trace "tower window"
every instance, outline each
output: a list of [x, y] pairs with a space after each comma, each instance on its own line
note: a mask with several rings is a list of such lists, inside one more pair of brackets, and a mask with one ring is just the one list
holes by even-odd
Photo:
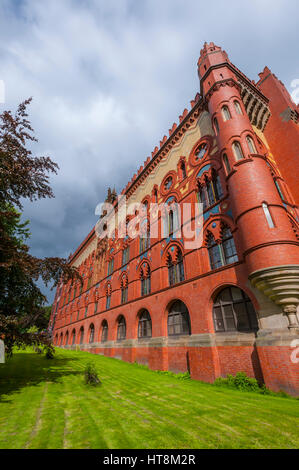
[[215, 117], [213, 121], [214, 122], [214, 126], [215, 134], [218, 135], [219, 133], [219, 126], [217, 118]]
[[270, 212], [267, 204], [265, 203], [262, 204], [262, 205], [265, 216], [268, 224], [269, 228], [274, 228], [275, 226]]
[[231, 115], [228, 107], [227, 106], [223, 106], [222, 109], [222, 113], [224, 121], [230, 120], [231, 119]]
[[231, 170], [228, 158], [226, 154], [223, 155], [223, 160], [224, 164], [227, 174], [230, 173]]
[[236, 99], [234, 102], [235, 109], [237, 113], [237, 114], [241, 115], [243, 114], [242, 109], [239, 102]]
[[238, 141], [234, 141], [232, 145], [235, 156], [237, 160], [245, 159], [244, 158], [244, 156], [243, 151], [241, 145]]
[[248, 146], [250, 153], [256, 153], [256, 148], [253, 140], [251, 136], [248, 135], [246, 138]]

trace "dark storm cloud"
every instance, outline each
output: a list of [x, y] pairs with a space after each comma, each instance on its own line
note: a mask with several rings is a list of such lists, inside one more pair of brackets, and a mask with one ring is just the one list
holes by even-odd
[[145, 0], [141, 1], [117, 0], [53, 0], [49, 1], [31, 0], [18, 1], [2, 0], [0, 4], [0, 77], [6, 84], [6, 108], [14, 108], [21, 101], [30, 96], [35, 97], [30, 109], [30, 117], [39, 139], [35, 149], [37, 154], [49, 154], [60, 166], [59, 174], [50, 178], [56, 198], [25, 205], [24, 216], [30, 219], [32, 235], [31, 242], [32, 252], [38, 256], [68, 256], [84, 238], [95, 222], [94, 207], [104, 198], [109, 184], [120, 191], [179, 116], [198, 90], [196, 63], [204, 40], [213, 41], [225, 49], [234, 63], [252, 79], [258, 79], [257, 73], [267, 64], [289, 87], [292, 80], [299, 77], [297, 55], [298, 35], [297, 30], [298, 2], [281, 0], [221, 1], [210, 2], [191, 0]]

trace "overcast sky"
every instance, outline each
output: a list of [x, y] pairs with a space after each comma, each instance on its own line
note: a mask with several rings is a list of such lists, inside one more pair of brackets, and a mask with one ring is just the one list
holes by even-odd
[[196, 64], [203, 43], [213, 41], [227, 51], [232, 62], [252, 79], [256, 80], [266, 64], [285, 84], [291, 92], [291, 81], [299, 78], [298, 47], [298, 0], [216, 0], [212, 2], [194, 0], [0, 0], [0, 78], [6, 82], [6, 102], [0, 108], [14, 109], [20, 101], [33, 95], [33, 102], [30, 107], [30, 117], [39, 141], [35, 146], [36, 154], [49, 154], [60, 166], [59, 174], [50, 178], [56, 198], [25, 204], [24, 216], [31, 221], [31, 252], [38, 256], [67, 256], [74, 251], [96, 222], [95, 205], [105, 197], [108, 186], [115, 186], [119, 192], [160, 141], [185, 107], [189, 107], [199, 87]]

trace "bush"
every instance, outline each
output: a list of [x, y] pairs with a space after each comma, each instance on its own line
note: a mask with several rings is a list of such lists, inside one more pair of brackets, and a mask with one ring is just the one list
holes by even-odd
[[258, 392], [261, 390], [258, 383], [256, 379], [248, 377], [245, 372], [239, 372], [234, 376], [228, 374], [226, 378], [224, 378], [220, 377], [215, 380], [214, 384], [220, 386], [227, 386], [231, 388], [235, 388], [239, 390], [246, 391], [253, 391]]
[[54, 359], [55, 351], [53, 347], [47, 347], [45, 356], [47, 360], [48, 359]]
[[85, 383], [91, 385], [97, 386], [97, 385], [101, 384], [101, 382], [97, 374], [97, 372], [93, 363], [87, 363], [85, 367], [84, 373], [85, 379]]

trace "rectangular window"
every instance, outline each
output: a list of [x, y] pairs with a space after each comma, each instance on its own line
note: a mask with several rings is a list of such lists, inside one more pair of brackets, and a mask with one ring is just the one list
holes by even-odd
[[107, 296], [106, 299], [106, 309], [109, 309], [110, 308], [111, 296]]
[[114, 258], [112, 258], [108, 263], [108, 277], [111, 273], [112, 274], [114, 266]]
[[128, 247], [124, 249], [122, 253], [122, 265], [124, 265], [128, 263], [129, 261], [129, 247]]

